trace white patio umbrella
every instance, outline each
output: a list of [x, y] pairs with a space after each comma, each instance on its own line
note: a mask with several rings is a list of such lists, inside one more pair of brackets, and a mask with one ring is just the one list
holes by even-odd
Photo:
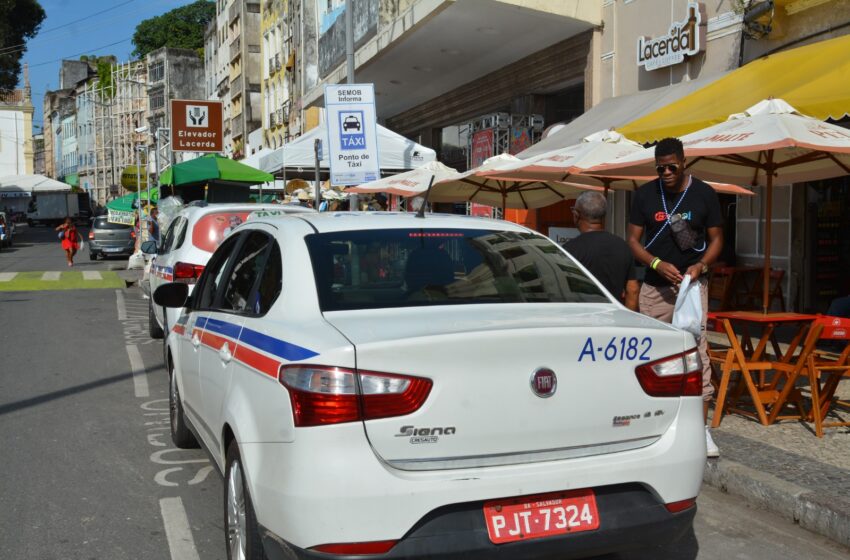
[[410, 197], [423, 195], [434, 181], [457, 178], [462, 174], [438, 161], [433, 161], [412, 170], [383, 178], [356, 186], [345, 188], [346, 192], [361, 193], [389, 193], [405, 197]]
[[523, 179], [501, 178], [500, 173], [501, 169], [515, 167], [521, 160], [509, 154], [501, 154], [488, 159], [480, 166], [452, 178], [435, 181], [428, 198], [428, 202], [475, 202], [502, 208], [503, 212], [507, 208], [530, 209], [544, 207], [578, 195], [586, 190], [604, 191], [603, 187], [599, 187], [536, 179]]
[[[771, 245], [771, 218], [773, 186], [830, 178], [850, 174], [850, 131], [840, 127], [802, 115], [782, 99], [770, 99], [759, 102], [742, 113], [731, 115], [727, 121], [695, 132], [681, 138], [685, 148], [687, 170], [700, 178], [742, 185], [764, 186], [766, 191], [765, 255], [763, 279], [763, 310], [767, 312]], [[650, 148], [589, 169], [583, 173], [594, 176], [623, 177], [655, 175], [654, 149]]]
[[600, 164], [610, 162], [619, 158], [642, 151], [643, 146], [626, 138], [613, 130], [602, 130], [586, 137], [578, 144], [544, 153], [532, 158], [504, 164], [494, 170], [483, 170], [480, 174], [484, 176], [497, 176], [510, 179], [528, 179], [567, 182], [575, 184], [586, 184], [608, 188], [632, 190], [638, 186], [643, 178], [613, 178], [578, 175], [583, 171]]

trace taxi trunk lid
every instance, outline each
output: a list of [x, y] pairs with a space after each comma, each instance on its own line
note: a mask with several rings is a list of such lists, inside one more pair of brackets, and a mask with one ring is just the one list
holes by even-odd
[[[428, 378], [434, 383], [429, 396], [420, 409], [406, 416], [364, 421], [365, 431], [377, 456], [399, 469], [420, 470], [506, 465], [612, 453], [650, 445], [668, 429], [678, 413], [679, 398], [655, 398], [645, 394], [634, 371], [638, 365], [683, 352], [693, 344], [690, 336], [646, 317], [606, 304], [516, 304], [394, 309], [327, 313], [326, 318], [355, 345], [358, 371], [384, 372]], [[554, 371], [558, 382], [553, 393], [544, 399], [532, 390], [532, 375], [543, 367]]]

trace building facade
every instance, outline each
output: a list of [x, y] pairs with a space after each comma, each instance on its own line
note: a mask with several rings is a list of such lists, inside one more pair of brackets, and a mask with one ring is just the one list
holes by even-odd
[[32, 119], [34, 110], [31, 100], [30, 91], [27, 81], [25, 87], [7, 92], [0, 92], [0, 176], [32, 174], [34, 170], [34, 160], [32, 130]]
[[[189, 49], [161, 48], [146, 55], [148, 108], [147, 119], [147, 143], [153, 167], [152, 172], [163, 169], [174, 162], [168, 158], [181, 157], [179, 153], [172, 156], [168, 146], [171, 127], [170, 114], [170, 101], [176, 99], [184, 99], [193, 100], [206, 98], [204, 66], [204, 62], [195, 51]], [[155, 152], [159, 146], [159, 154]]]
[[225, 20], [227, 24], [229, 99], [230, 110], [229, 119], [232, 154], [235, 159], [241, 159], [251, 152], [248, 143], [249, 134], [261, 127], [261, 97], [260, 74], [261, 69], [260, 24], [260, 1], [238, 0], [227, 3]]

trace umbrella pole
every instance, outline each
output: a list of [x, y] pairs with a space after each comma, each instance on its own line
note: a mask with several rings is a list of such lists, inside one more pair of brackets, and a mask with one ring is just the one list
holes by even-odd
[[506, 202], [507, 194], [505, 189], [504, 186], [501, 190], [502, 200], [502, 214], [501, 218], [502, 220], [506, 220]]
[[767, 154], [766, 169], [766, 206], [765, 217], [766, 221], [765, 236], [764, 262], [763, 269], [763, 297], [762, 306], [764, 315], [768, 312], [769, 298], [770, 269], [772, 228], [772, 198], [774, 165], [773, 164], [773, 150], [769, 150]]

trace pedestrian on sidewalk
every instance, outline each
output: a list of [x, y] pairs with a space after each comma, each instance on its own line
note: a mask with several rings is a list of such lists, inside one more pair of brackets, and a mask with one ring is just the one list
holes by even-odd
[[580, 232], [579, 236], [566, 242], [563, 247], [601, 282], [605, 288], [622, 302], [629, 310], [638, 311], [638, 299], [639, 285], [637, 281], [633, 255], [627, 243], [619, 237], [605, 231], [605, 221], [607, 210], [607, 200], [600, 192], [588, 191], [578, 197], [573, 208], [574, 223]]
[[[699, 282], [702, 304], [702, 334], [697, 341], [703, 369], [704, 420], [707, 420], [708, 407], [713, 391], [707, 341], [705, 334], [708, 308], [707, 277], [709, 266], [716, 261], [723, 248], [723, 218], [718, 197], [713, 187], [685, 172], [684, 150], [681, 140], [674, 138], [665, 138], [655, 146], [655, 157], [658, 179], [640, 186], [634, 193], [628, 230], [628, 243], [635, 258], [646, 266], [646, 276], [639, 295], [639, 307], [641, 313], [665, 322], [671, 323], [679, 285], [687, 273], [693, 282]], [[719, 451], [706, 425], [706, 442], [709, 457], [719, 457]]]
[[66, 217], [63, 223], [55, 228], [56, 231], [60, 231], [61, 245], [66, 254], [68, 267], [73, 267], [73, 259], [80, 245], [80, 237], [75, 225], [71, 217]]
[[148, 223], [147, 227], [149, 236], [148, 239], [156, 242], [158, 247], [160, 243], [160, 226], [158, 220], [159, 212], [157, 207], [152, 207], [149, 214], [148, 219], [147, 218]]

